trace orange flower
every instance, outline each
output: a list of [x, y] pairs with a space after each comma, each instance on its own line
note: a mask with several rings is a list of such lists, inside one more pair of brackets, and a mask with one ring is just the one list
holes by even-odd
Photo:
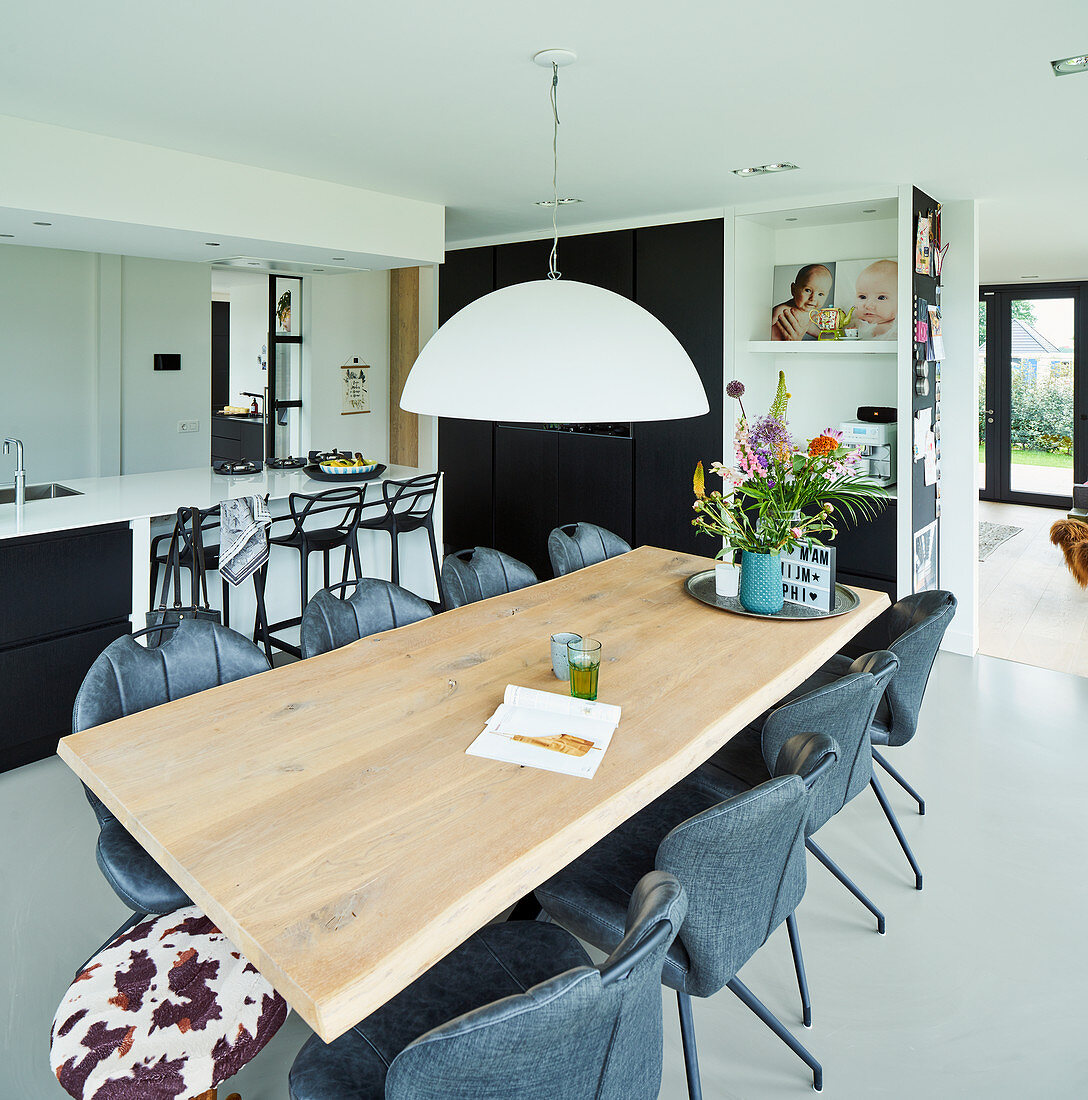
[[822, 434], [812, 439], [809, 444], [808, 453], [810, 457], [824, 457], [834, 453], [840, 445], [838, 440], [831, 436], [826, 434]]

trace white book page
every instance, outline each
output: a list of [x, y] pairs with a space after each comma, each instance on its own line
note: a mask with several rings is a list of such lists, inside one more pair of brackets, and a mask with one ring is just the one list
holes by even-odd
[[580, 699], [569, 696], [512, 685], [508, 685], [504, 697], [505, 703], [563, 715], [580, 715], [595, 718], [609, 722], [614, 725], [618, 724], [621, 716], [621, 706]]
[[[593, 778], [615, 731], [620, 711], [620, 707], [580, 700], [511, 685], [507, 689], [504, 701], [490, 718], [485, 729], [466, 750], [467, 754], [584, 778]], [[544, 709], [535, 704], [541, 698], [549, 705]], [[597, 713], [586, 713], [587, 708], [594, 708]]]

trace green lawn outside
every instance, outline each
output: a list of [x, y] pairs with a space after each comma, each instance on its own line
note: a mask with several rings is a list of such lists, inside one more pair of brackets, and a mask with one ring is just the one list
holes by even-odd
[[[1012, 463], [1016, 465], [1025, 465], [1043, 467], [1072, 469], [1072, 456], [1045, 452], [1012, 450]], [[979, 461], [984, 462], [984, 445], [979, 444]]]

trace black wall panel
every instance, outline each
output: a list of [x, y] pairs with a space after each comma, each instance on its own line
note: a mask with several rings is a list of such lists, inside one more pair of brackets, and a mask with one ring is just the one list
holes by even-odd
[[[438, 430], [439, 469], [443, 472], [443, 541], [450, 552], [478, 545], [494, 545], [493, 514], [493, 422], [440, 418]], [[495, 248], [485, 247], [449, 252], [439, 271], [439, 322], [444, 323], [463, 307], [494, 290]]]
[[[635, 298], [635, 233], [631, 230], [581, 235], [561, 239], [559, 244], [558, 265], [562, 278], [597, 285], [628, 298]], [[531, 241], [499, 246], [496, 251], [496, 288], [502, 288], [518, 283], [546, 278], [552, 241]]]
[[[635, 541], [639, 543], [712, 556], [718, 547], [708, 536], [698, 536], [691, 526], [692, 476], [699, 459], [706, 466], [723, 458], [723, 376], [724, 222], [715, 220], [645, 228], [636, 231], [637, 302], [665, 324], [685, 348], [697, 368], [707, 394], [711, 411], [699, 418], [635, 424], [634, 429]], [[668, 377], [661, 378], [661, 387], [668, 387]]]
[[496, 547], [529, 565], [542, 580], [552, 576], [546, 548], [548, 534], [559, 522], [559, 432], [497, 424], [495, 428], [494, 543]]

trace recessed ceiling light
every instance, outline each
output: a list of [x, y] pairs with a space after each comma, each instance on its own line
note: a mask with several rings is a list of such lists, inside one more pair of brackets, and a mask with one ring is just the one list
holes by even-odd
[[1077, 73], [1088, 72], [1088, 54], [1083, 54], [1052, 61], [1051, 65], [1055, 76], [1070, 75]]
[[797, 170], [798, 166], [790, 162], [778, 162], [769, 164], [762, 165], [762, 172], [771, 173], [793, 170]]
[[320, 273], [324, 272], [324, 268], [316, 268], [316, 267], [312, 269], [314, 273]]
[[733, 174], [741, 176], [749, 176], [762, 173], [766, 170], [762, 167], [751, 167], [733, 170]]
[[36, 221], [32, 223], [36, 226], [48, 227], [52, 225], [52, 222], [42, 221]]
[[536, 201], [534, 205], [545, 207], [550, 207], [557, 204], [560, 206], [574, 204], [583, 203], [582, 199], [575, 197], [561, 197], [556, 200], [550, 199]]
[[1021, 276], [1021, 278], [1026, 279], [1036, 279], [1040, 278], [1038, 274], [1026, 274]]
[[259, 262], [254, 261], [251, 261], [247, 262], [248, 266], [259, 266]]
[[5, 233], [0, 233], [0, 238], [14, 238], [15, 234]]
[[346, 258], [343, 256], [335, 256], [331, 258], [335, 261], [344, 261]]
[[877, 212], [876, 208], [867, 208], [862, 210], [862, 213], [867, 214], [873, 214]]
[[205, 242], [206, 246], [211, 247], [220, 247], [220, 242]]
[[787, 217], [784, 221], [791, 222], [795, 222], [799, 219], [796, 217]]

